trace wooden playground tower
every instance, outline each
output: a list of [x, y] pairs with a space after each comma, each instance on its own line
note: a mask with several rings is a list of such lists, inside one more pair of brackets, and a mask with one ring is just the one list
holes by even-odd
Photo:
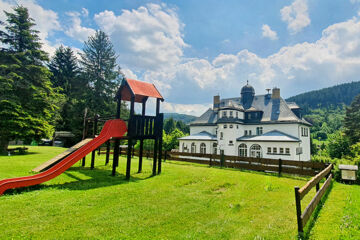
[[[119, 163], [120, 140], [128, 140], [126, 171], [126, 179], [130, 179], [131, 159], [134, 141], [140, 140], [139, 159], [138, 173], [142, 171], [144, 139], [150, 139], [154, 140], [153, 159], [153, 165], [152, 174], [155, 175], [161, 173], [162, 145], [163, 115], [160, 111], [160, 102], [164, 101], [164, 99], [153, 84], [131, 79], [124, 79], [121, 84], [117, 92], [115, 99], [117, 103], [117, 106], [115, 118], [120, 120], [121, 108], [121, 101], [130, 101], [130, 114], [127, 123], [128, 130], [127, 135], [120, 138], [113, 138], [114, 144], [113, 156], [112, 175], [114, 176], [116, 172], [116, 168]], [[149, 97], [156, 98], [156, 107], [155, 116], [149, 116], [145, 115], [146, 109], [146, 103]], [[98, 122], [108, 120], [95, 115], [93, 126], [94, 135], [96, 135]], [[136, 102], [142, 104], [142, 111], [140, 115], [136, 115], [134, 110]], [[109, 163], [110, 149], [110, 139], [106, 144], [106, 164]], [[94, 169], [95, 156], [95, 152], [93, 150], [91, 160], [91, 168]], [[81, 165], [85, 166], [85, 157]]]

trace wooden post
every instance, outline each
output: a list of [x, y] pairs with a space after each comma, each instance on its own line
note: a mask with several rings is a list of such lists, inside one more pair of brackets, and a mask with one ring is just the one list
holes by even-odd
[[127, 158], [126, 173], [126, 180], [128, 180], [130, 179], [131, 163], [131, 151], [133, 146], [132, 145], [132, 138], [134, 134], [133, 122], [134, 120], [134, 112], [135, 96], [132, 96], [131, 98], [130, 111], [130, 118], [128, 124], [128, 137], [129, 135], [128, 144]]
[[299, 191], [300, 188], [297, 185], [295, 188], [295, 194], [296, 206], [297, 220], [298, 228], [298, 232], [300, 235], [303, 234], [303, 228], [301, 216], [301, 204], [300, 200], [301, 202]]
[[280, 177], [282, 170], [282, 160], [280, 157], [279, 162], [279, 169], [278, 172], [279, 170], [278, 174]]
[[318, 182], [316, 185], [316, 191], [317, 193], [320, 189], [320, 184]]
[[140, 173], [142, 172], [143, 154], [143, 146], [144, 140], [143, 138], [146, 133], [146, 130], [144, 134], [145, 121], [146, 103], [147, 98], [144, 98], [142, 102], [142, 117], [140, 125], [140, 133], [141, 137], [140, 140], [139, 157], [138, 173]]
[[164, 154], [164, 163], [167, 159], [167, 151], [165, 151]]
[[[159, 140], [159, 145], [158, 150], [159, 148], [158, 152], [159, 150], [158, 161], [158, 174], [160, 174], [162, 169], [162, 139], [161, 134]], [[162, 129], [161, 130], [162, 132]]]
[[156, 139], [154, 140], [153, 159], [153, 169], [152, 174], [155, 175], [156, 175], [157, 163], [157, 154], [158, 144], [158, 140]]
[[91, 164], [91, 169], [94, 169], [95, 157], [96, 150], [94, 150], [93, 152], [92, 150]]
[[119, 149], [120, 141], [119, 139], [115, 139], [114, 146], [113, 162], [112, 171], [112, 176], [115, 176], [116, 172], [116, 167], [118, 166], [119, 154]]
[[128, 143], [127, 156], [126, 174], [126, 180], [129, 180], [130, 178], [131, 163], [131, 159], [132, 143], [132, 139], [130, 139], [132, 138], [128, 139]]
[[106, 160], [105, 165], [108, 165], [109, 161], [110, 153], [110, 141], [111, 140], [107, 141], [106, 146]]
[[86, 157], [87, 156], [83, 157], [82, 162], [82, 167], [86, 166], [85, 165]]

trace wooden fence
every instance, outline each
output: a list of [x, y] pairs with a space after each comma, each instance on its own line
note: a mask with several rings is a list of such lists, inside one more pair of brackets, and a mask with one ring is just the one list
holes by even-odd
[[217, 166], [259, 171], [275, 172], [279, 174], [284, 173], [295, 174], [309, 176], [313, 176], [324, 169], [327, 165], [325, 163], [315, 162], [309, 162], [289, 160], [276, 159], [260, 158], [256, 158], [233, 156], [224, 155], [204, 154], [196, 153], [174, 152], [170, 152], [168, 158], [170, 160], [198, 163], [201, 164], [206, 164], [210, 166]]
[[[209, 165], [210, 166], [216, 166], [243, 169], [257, 171], [275, 172], [279, 174], [279, 175], [283, 173], [294, 174], [308, 176], [314, 176], [328, 166], [325, 163], [317, 162], [289, 160], [276, 159], [243, 157], [223, 155], [207, 154], [196, 153], [176, 152], [168, 152], [164, 151], [162, 155], [164, 160], [169, 160], [187, 162]], [[152, 156], [152, 152], [144, 151], [143, 156], [148, 158]], [[126, 148], [122, 147], [119, 154], [126, 154]], [[132, 155], [138, 156], [138, 151], [134, 151]], [[103, 149], [99, 153], [106, 153]]]
[[[332, 178], [331, 170], [334, 166], [331, 164], [315, 176], [309, 181], [301, 188], [295, 186], [295, 194], [296, 208], [297, 216], [298, 230], [299, 234], [303, 234], [303, 229], [310, 218], [313, 212], [323, 196], [330, 185]], [[301, 201], [309, 192], [316, 185], [316, 194], [309, 204], [305, 209], [303, 213], [301, 211]], [[326, 180], [320, 189], [320, 181], [326, 177]]]

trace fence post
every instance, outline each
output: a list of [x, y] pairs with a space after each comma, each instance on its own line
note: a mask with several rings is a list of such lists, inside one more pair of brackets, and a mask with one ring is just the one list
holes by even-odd
[[297, 220], [298, 228], [298, 232], [301, 236], [303, 233], [303, 228], [301, 216], [301, 204], [300, 200], [301, 202], [299, 191], [300, 188], [297, 185], [295, 188], [295, 196], [296, 206]]
[[280, 157], [279, 162], [279, 170], [278, 174], [280, 177], [282, 170], [282, 160]]
[[166, 162], [167, 158], [167, 151], [165, 151], [164, 154], [164, 162]]
[[316, 185], [316, 192], [318, 192], [320, 188], [320, 184], [318, 182]]
[[209, 160], [209, 165], [211, 168], [212, 164], [212, 159], [213, 155], [211, 153]]
[[223, 167], [224, 165], [225, 160], [223, 151], [221, 154], [220, 161], [220, 166]]

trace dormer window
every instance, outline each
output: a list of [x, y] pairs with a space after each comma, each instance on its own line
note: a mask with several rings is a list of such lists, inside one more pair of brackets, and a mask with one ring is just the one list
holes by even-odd
[[233, 117], [233, 111], [230, 111], [230, 117]]
[[227, 112], [225, 111], [223, 111], [223, 115], [221, 116], [226, 117], [227, 117]]

